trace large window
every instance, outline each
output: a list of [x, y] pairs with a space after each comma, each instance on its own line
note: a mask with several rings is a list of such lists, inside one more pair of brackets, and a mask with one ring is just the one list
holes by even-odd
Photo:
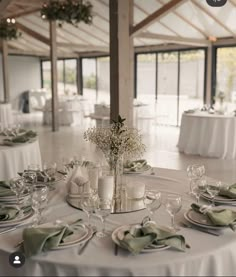
[[228, 110], [230, 111], [235, 109], [236, 99], [236, 47], [226, 47], [222, 48], [218, 48], [217, 51], [217, 76], [216, 81], [217, 79], [216, 88], [216, 106], [219, 105], [219, 100], [217, 97], [221, 91], [222, 92], [226, 95], [225, 96], [224, 102], [226, 102]]
[[203, 107], [204, 97], [205, 55], [205, 51], [201, 49], [196, 50], [182, 51], [172, 51], [155, 53], [139, 54], [137, 56], [137, 74], [136, 87], [137, 99], [143, 101], [148, 105], [145, 112], [153, 115], [156, 119], [157, 123], [171, 125], [180, 125], [181, 117], [183, 111], [192, 108], [199, 108]]
[[[59, 94], [72, 94], [77, 93], [77, 63], [76, 59], [68, 59], [64, 60], [59, 60], [57, 61], [58, 83], [58, 90]], [[49, 61], [43, 61], [42, 64], [42, 79], [43, 87], [50, 90], [51, 88], [51, 62]]]

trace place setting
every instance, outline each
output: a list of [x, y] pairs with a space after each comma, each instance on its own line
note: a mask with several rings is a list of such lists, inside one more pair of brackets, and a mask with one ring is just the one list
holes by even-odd
[[6, 131], [2, 131], [1, 134], [2, 137], [0, 142], [2, 146], [17, 146], [21, 145], [25, 143], [31, 143], [37, 140], [37, 136], [38, 136], [36, 132], [32, 130], [28, 130], [17, 128], [13, 128], [11, 129], [7, 129]]

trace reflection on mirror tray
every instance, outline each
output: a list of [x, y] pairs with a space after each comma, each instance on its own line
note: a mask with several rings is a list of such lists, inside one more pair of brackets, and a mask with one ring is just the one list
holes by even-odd
[[[127, 197], [123, 196], [118, 206], [116, 202], [116, 205], [113, 204], [112, 210], [111, 213], [115, 214], [124, 213], [128, 213], [137, 211], [142, 210], [146, 208], [145, 206], [144, 199], [128, 199]], [[67, 195], [66, 200], [68, 203], [70, 205], [75, 208], [82, 210], [81, 204], [82, 202], [83, 197], [82, 196], [77, 194], [78, 195], [69, 194], [71, 195]], [[84, 197], [89, 197], [89, 195], [88, 195]]]

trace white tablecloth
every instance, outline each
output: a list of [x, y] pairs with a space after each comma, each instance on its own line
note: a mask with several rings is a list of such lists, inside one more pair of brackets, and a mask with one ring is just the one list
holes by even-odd
[[[62, 125], [68, 125], [77, 124], [82, 116], [82, 112], [81, 103], [79, 100], [75, 99], [76, 100], [60, 100], [59, 103], [59, 124]], [[50, 125], [52, 121], [51, 103], [51, 99], [48, 99], [46, 102], [43, 113], [43, 123], [47, 125]]]
[[10, 103], [5, 103], [7, 104], [0, 104], [0, 127], [4, 128], [8, 128], [9, 126], [13, 124], [14, 121], [13, 120], [12, 107]]
[[[52, 251], [26, 260], [25, 265], [21, 268], [15, 269], [9, 265], [8, 260], [9, 253], [15, 252], [14, 246], [22, 239], [22, 229], [12, 232], [0, 235], [0, 275], [11, 276], [103, 276], [224, 276], [234, 276], [236, 271], [236, 238], [235, 233], [231, 230], [225, 229], [220, 237], [217, 237], [194, 230], [186, 228], [180, 232], [191, 246], [186, 252], [182, 252], [171, 249], [133, 256], [126, 251], [119, 248], [118, 255], [114, 256], [114, 245], [110, 237], [99, 239], [95, 237], [89, 243], [82, 255], [77, 255], [79, 246], [77, 246], [58, 251]], [[135, 177], [133, 176], [126, 178], [134, 178], [139, 181], [145, 182], [148, 188], [154, 187], [160, 190], [169, 191], [176, 191], [183, 194], [183, 208], [179, 214], [180, 219], [192, 201], [185, 193], [189, 187], [185, 172], [165, 169], [155, 169], [156, 175], [140, 176]], [[69, 207], [65, 202], [65, 185], [61, 184], [58, 188], [57, 194], [55, 191], [51, 191], [47, 221], [55, 221], [56, 219], [73, 217], [76, 218], [82, 217], [86, 218], [83, 212]], [[110, 215], [108, 219], [107, 229], [113, 230], [120, 225], [140, 222], [147, 213], [146, 209], [138, 212], [133, 213]], [[160, 224], [170, 225], [170, 217], [162, 206], [157, 212], [155, 216], [156, 221]], [[91, 223], [95, 223], [94, 217]]]
[[232, 116], [220, 115], [210, 115], [202, 113], [203, 114], [183, 114], [182, 116], [179, 139], [178, 145], [179, 151], [188, 154], [194, 154], [203, 156], [208, 157], [213, 157], [225, 159], [236, 159], [236, 118]]
[[18, 172], [22, 172], [25, 169], [27, 169], [28, 165], [32, 164], [39, 165], [41, 168], [41, 157], [39, 145], [38, 140], [35, 141], [31, 143], [27, 143], [17, 146], [0, 146], [0, 180], [7, 180], [11, 178], [16, 177]]

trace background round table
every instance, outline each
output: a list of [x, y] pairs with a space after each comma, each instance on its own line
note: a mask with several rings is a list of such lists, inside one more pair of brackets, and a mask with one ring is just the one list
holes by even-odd
[[12, 125], [14, 121], [13, 120], [12, 107], [10, 103], [1, 103], [0, 106], [0, 127], [4, 128], [8, 128], [11, 124]]
[[[9, 265], [8, 260], [9, 254], [17, 250], [13, 247], [22, 240], [22, 228], [15, 231], [0, 235], [0, 276], [224, 276], [234, 276], [236, 271], [236, 266], [235, 262], [236, 258], [236, 240], [235, 233], [228, 228], [223, 230], [221, 235], [217, 237], [189, 228], [181, 228], [180, 234], [182, 234], [191, 248], [186, 250], [186, 252], [181, 252], [173, 249], [169, 249], [136, 255], [132, 255], [127, 251], [119, 248], [117, 257], [114, 253], [114, 244], [110, 236], [103, 238], [94, 237], [87, 246], [82, 255], [78, 255], [78, 245], [66, 249], [44, 253], [26, 260], [25, 266], [15, 269]], [[183, 206], [178, 215], [177, 222], [182, 219], [184, 212], [188, 210], [194, 199], [190, 198], [186, 193], [189, 188], [186, 172], [159, 168], [155, 170], [156, 175], [150, 175], [150, 172], [146, 175], [127, 176], [127, 181], [133, 180], [134, 181], [145, 182], [147, 188], [155, 188], [162, 191], [169, 191], [181, 193], [183, 200]], [[49, 198], [49, 205], [46, 211], [45, 219], [49, 222], [55, 223], [56, 219], [60, 219], [66, 221], [81, 218], [87, 219], [85, 213], [71, 207], [65, 202], [66, 187], [63, 182], [57, 186], [57, 190], [51, 191]], [[144, 217], [149, 213], [145, 210], [137, 212], [124, 214], [113, 214], [108, 217], [107, 221], [106, 228], [111, 231], [122, 225], [140, 223]], [[161, 225], [170, 225], [170, 217], [163, 206], [154, 215], [155, 220]], [[92, 215], [92, 224], [96, 224], [100, 230], [101, 224], [99, 220]]]
[[183, 114], [182, 116], [179, 139], [178, 144], [179, 151], [187, 154], [191, 154], [198, 155], [206, 157], [213, 157], [225, 159], [236, 159], [236, 118], [232, 116], [203, 113]]
[[26, 143], [21, 145], [13, 146], [0, 146], [0, 180], [8, 180], [11, 178], [16, 177], [18, 172], [22, 172], [23, 170], [28, 168], [28, 166], [32, 164], [41, 166], [41, 156], [40, 152], [39, 143], [37, 139], [36, 141], [35, 141], [31, 143]]

